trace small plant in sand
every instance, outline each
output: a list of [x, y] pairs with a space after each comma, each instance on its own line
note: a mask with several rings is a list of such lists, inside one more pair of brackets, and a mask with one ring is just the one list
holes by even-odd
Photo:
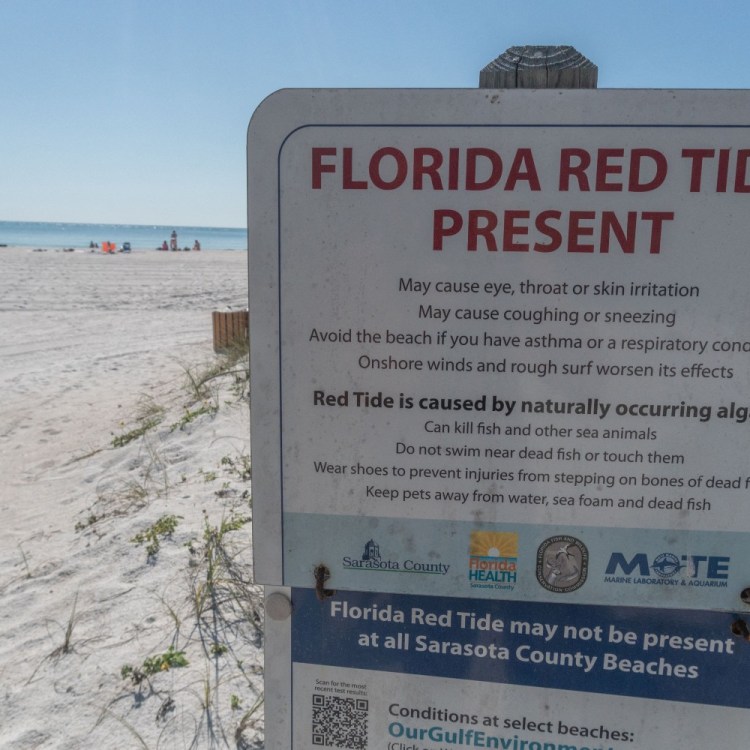
[[201, 639], [207, 646], [207, 655], [217, 656], [216, 644], [221, 643], [223, 647], [222, 653], [229, 653], [243, 672], [242, 663], [232, 646], [238, 638], [258, 641], [262, 636], [262, 594], [260, 588], [252, 584], [250, 566], [244, 559], [246, 547], [242, 537], [238, 539], [234, 533], [242, 529], [250, 521], [249, 517], [234, 512], [222, 519], [218, 525], [211, 524], [204, 510], [204, 527], [202, 543], [189, 546], [193, 558], [191, 565], [194, 571], [191, 582], [192, 604], [199, 630], [206, 630], [206, 637]]
[[[47, 660], [52, 659], [56, 660], [63, 656], [73, 652], [73, 633], [77, 620], [76, 613], [78, 598], [78, 592], [76, 592], [68, 619], [64, 629], [64, 633], [63, 642], [58, 646], [40, 662], [26, 682], [26, 684], [32, 683], [37, 673], [41, 667]], [[55, 622], [54, 624], [61, 628], [61, 623]]]
[[233, 494], [233, 490], [230, 482], [226, 481], [222, 483], [220, 488], [214, 492], [215, 496], [220, 499], [227, 498]]
[[32, 574], [25, 551], [23, 549], [20, 542], [17, 545], [21, 555], [22, 559], [26, 572], [26, 578], [32, 578]]
[[163, 407], [155, 403], [152, 398], [145, 396], [140, 399], [135, 417], [135, 425], [132, 429], [115, 436], [112, 440], [112, 446], [116, 448], [122, 447], [146, 434], [150, 430], [157, 426], [163, 420], [165, 411]]
[[245, 398], [249, 399], [248, 387], [250, 379], [249, 339], [236, 340], [222, 355], [227, 375], [231, 376], [233, 380], [231, 388], [232, 393], [238, 398]]
[[243, 453], [233, 457], [227, 454], [221, 458], [220, 464], [228, 475], [235, 477], [240, 481], [249, 481], [252, 476], [250, 457], [248, 454]]
[[150, 677], [173, 668], [185, 667], [189, 664], [184, 651], [177, 651], [174, 646], [170, 646], [165, 652], [145, 658], [141, 666], [124, 665], [121, 669], [121, 677], [131, 681], [134, 685], [139, 686]]
[[184, 408], [183, 416], [169, 427], [171, 431], [182, 430], [187, 426], [203, 415], [215, 415], [218, 410], [218, 404], [211, 402], [205, 401], [195, 409]]
[[182, 365], [186, 376], [186, 386], [189, 396], [195, 401], [217, 399], [217, 391], [212, 382], [219, 378], [232, 377], [232, 391], [238, 396], [242, 396], [249, 381], [249, 346], [247, 338], [233, 342], [227, 349], [219, 353], [214, 361], [201, 365]]
[[101, 522], [108, 519], [127, 516], [139, 511], [148, 505], [149, 488], [143, 481], [129, 480], [114, 487], [97, 492], [97, 498], [87, 512], [86, 518], [75, 523], [75, 531], [82, 532], [91, 529], [96, 530], [96, 526]]
[[78, 596], [76, 592], [73, 602], [70, 614], [64, 632], [64, 642], [52, 652], [51, 656], [55, 657], [67, 654], [72, 650], [72, 638], [73, 632], [76, 622], [76, 612]]
[[[200, 558], [195, 564], [198, 570], [193, 582], [193, 599], [196, 615], [200, 618], [208, 609], [220, 616], [228, 604], [233, 609], [237, 606], [243, 608], [259, 598], [259, 593], [250, 583], [249, 571], [239, 562], [237, 549], [227, 536], [232, 532], [239, 530], [250, 521], [249, 517], [232, 513], [215, 526], [210, 523], [206, 511], [204, 511], [204, 521], [203, 542], [200, 548], [192, 546], [193, 554]], [[257, 612], [251, 612], [247, 622], [260, 624], [260, 619]]]
[[149, 495], [149, 490], [145, 483], [137, 480], [130, 480], [123, 483], [119, 490], [114, 492], [114, 496], [127, 508], [134, 510], [139, 510], [147, 504], [147, 499]]
[[[253, 704], [242, 716], [235, 730], [235, 741], [238, 748], [249, 748], [244, 738], [244, 733], [249, 730], [255, 730], [262, 727], [262, 722], [263, 718], [261, 712], [264, 702], [264, 695], [260, 695]], [[239, 702], [236, 709], [240, 708]], [[232, 707], [234, 710], [234, 703]]]
[[219, 362], [215, 362], [205, 365], [183, 365], [186, 381], [186, 388], [188, 395], [192, 402], [208, 401], [216, 398], [217, 390], [211, 382], [222, 375], [222, 369]]
[[83, 531], [88, 528], [95, 525], [96, 523], [104, 518], [104, 516], [100, 516], [94, 513], [89, 513], [85, 520], [76, 522], [75, 527], [74, 526], [75, 531]]
[[160, 549], [161, 540], [172, 536], [179, 522], [177, 516], [171, 515], [166, 515], [161, 517], [144, 531], [137, 534], [130, 541], [139, 546], [145, 544], [146, 548], [147, 558], [149, 561], [156, 557]]
[[138, 468], [137, 475], [98, 490], [96, 499], [87, 510], [87, 516], [75, 524], [75, 530], [81, 532], [91, 529], [100, 536], [96, 528], [102, 521], [135, 514], [147, 506], [152, 497], [168, 497], [170, 486], [167, 463], [151, 440], [147, 439], [138, 446], [138, 454], [132, 463], [134, 468]]
[[156, 426], [158, 422], [147, 421], [139, 424], [132, 429], [119, 435], [115, 435], [112, 440], [112, 447], [117, 448], [122, 447], [135, 440], [141, 437], [149, 430]]
[[228, 645], [221, 643], [213, 643], [210, 648], [210, 652], [212, 656], [219, 656], [225, 654], [228, 650]]

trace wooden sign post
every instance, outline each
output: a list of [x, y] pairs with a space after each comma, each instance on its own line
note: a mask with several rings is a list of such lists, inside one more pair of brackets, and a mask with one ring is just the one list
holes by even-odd
[[571, 46], [513, 46], [482, 69], [479, 78], [479, 88], [519, 89], [545, 89], [549, 88], [580, 89], [596, 88], [598, 68]]

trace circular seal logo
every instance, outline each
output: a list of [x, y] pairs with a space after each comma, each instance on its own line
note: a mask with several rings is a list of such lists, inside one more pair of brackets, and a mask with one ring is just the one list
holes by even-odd
[[577, 538], [565, 535], [559, 535], [547, 539], [538, 547], [537, 556], [536, 577], [541, 586], [550, 591], [557, 593], [568, 593], [579, 589], [586, 581], [588, 570], [588, 551], [585, 545]]
[[672, 577], [680, 570], [682, 566], [678, 557], [671, 553], [661, 553], [655, 558], [651, 568], [659, 577], [666, 578]]

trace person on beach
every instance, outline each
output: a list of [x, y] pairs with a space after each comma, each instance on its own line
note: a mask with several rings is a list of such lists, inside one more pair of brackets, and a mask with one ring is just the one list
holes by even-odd
[[171, 234], [170, 241], [170, 247], [171, 251], [176, 251], [178, 250], [177, 241], [177, 234], [175, 230], [173, 230]]
[[201, 250], [201, 246], [198, 240], [196, 239], [193, 246], [193, 251], [199, 251]]
[[163, 251], [168, 251], [168, 245], [166, 240], [164, 240], [162, 244], [161, 249]]

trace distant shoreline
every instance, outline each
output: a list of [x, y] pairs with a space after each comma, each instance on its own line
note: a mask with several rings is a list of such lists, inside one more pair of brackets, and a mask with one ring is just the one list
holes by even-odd
[[91, 224], [48, 222], [22, 222], [0, 221], [0, 251], [11, 247], [36, 248], [54, 250], [62, 249], [89, 250], [92, 243], [101, 247], [104, 242], [113, 242], [118, 250], [126, 243], [130, 243], [131, 247], [138, 250], [157, 250], [165, 241], [169, 247], [172, 231], [176, 232], [179, 251], [191, 250], [197, 239], [202, 250], [211, 251], [222, 250], [247, 251], [247, 231], [243, 228], [141, 225], [125, 224]]

